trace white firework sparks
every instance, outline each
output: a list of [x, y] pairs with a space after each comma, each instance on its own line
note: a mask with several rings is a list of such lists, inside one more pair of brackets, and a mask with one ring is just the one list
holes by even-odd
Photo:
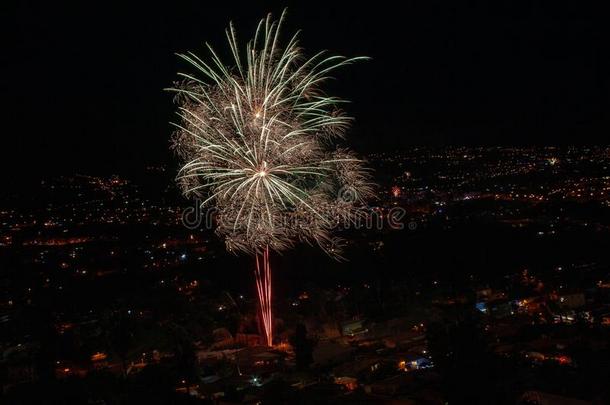
[[185, 195], [201, 198], [204, 205], [217, 208], [217, 233], [225, 239], [228, 250], [259, 253], [268, 248], [278, 251], [291, 247], [297, 241], [315, 242], [329, 253], [338, 253], [337, 238], [331, 235], [338, 222], [353, 220], [358, 213], [358, 206], [371, 191], [368, 174], [361, 162], [346, 150], [333, 150], [333, 141], [344, 135], [352, 119], [344, 115], [338, 107], [343, 100], [325, 95], [319, 88], [333, 70], [364, 58], [347, 58], [319, 52], [310, 58], [304, 58], [296, 34], [281, 48], [279, 38], [284, 13], [278, 22], [272, 20], [270, 15], [259, 23], [254, 38], [246, 44], [245, 53], [240, 50], [233, 25], [228, 28], [226, 33], [233, 60], [226, 66], [207, 43], [210, 55], [207, 62], [190, 52], [178, 55], [196, 69], [194, 74], [178, 73], [184, 79], [171, 90], [175, 92], [180, 120], [175, 124], [174, 146], [183, 163], [178, 178]]

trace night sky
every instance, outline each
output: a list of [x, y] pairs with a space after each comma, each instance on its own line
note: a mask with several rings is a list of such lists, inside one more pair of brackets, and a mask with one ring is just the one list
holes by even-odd
[[173, 110], [171, 96], [163, 91], [176, 77], [176, 71], [189, 69], [173, 53], [190, 50], [204, 54], [202, 43], [207, 40], [225, 55], [224, 29], [230, 19], [235, 22], [241, 38], [249, 39], [258, 20], [271, 11], [278, 16], [283, 6], [289, 6], [285, 32], [302, 29], [302, 43], [310, 54], [322, 48], [346, 56], [369, 55], [373, 60], [339, 71], [327, 90], [354, 101], [347, 110], [356, 117], [351, 142], [358, 150], [389, 150], [416, 145], [468, 144], [477, 145], [608, 143], [610, 58], [608, 50], [606, 14], [573, 1], [562, 7], [555, 2], [488, 2], [406, 1], [400, 10], [395, 2], [293, 2], [236, 1], [162, 2], [77, 2], [73, 5], [44, 2], [21, 1], [0, 5], [3, 47], [0, 53], [0, 91], [2, 95], [2, 175], [12, 182], [24, 177], [72, 172], [129, 174], [148, 164], [171, 162], [168, 141]]

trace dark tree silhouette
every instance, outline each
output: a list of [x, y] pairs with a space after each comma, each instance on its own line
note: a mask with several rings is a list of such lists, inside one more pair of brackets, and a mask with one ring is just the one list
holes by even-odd
[[295, 352], [297, 369], [302, 370], [308, 369], [313, 362], [313, 349], [315, 345], [315, 340], [307, 336], [307, 330], [304, 324], [300, 323], [296, 325], [295, 333], [290, 340]]

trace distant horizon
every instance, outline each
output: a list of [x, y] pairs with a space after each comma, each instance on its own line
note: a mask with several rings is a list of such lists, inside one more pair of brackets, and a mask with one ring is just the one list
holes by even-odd
[[[124, 176], [131, 174], [142, 174], [147, 172], [152, 167], [162, 167], [167, 170], [173, 167], [178, 171], [178, 165], [169, 155], [168, 159], [160, 160], [152, 160], [140, 163], [136, 165], [118, 162], [113, 162], [114, 167], [93, 164], [86, 166], [82, 165], [78, 166], [56, 166], [51, 168], [43, 173], [14, 173], [4, 170], [0, 175], [0, 177], [5, 176], [8, 181], [8, 186], [14, 186], [19, 189], [18, 182], [24, 180], [31, 182], [57, 177], [75, 175], [109, 177], [113, 175]], [[450, 144], [440, 145], [421, 144], [397, 148], [391, 151], [386, 149], [370, 150], [365, 151], [357, 149], [356, 150], [363, 158], [370, 154], [379, 154], [377, 153], [390, 154], [399, 153], [419, 149], [425, 149], [438, 150], [456, 148], [479, 149], [502, 149], [515, 148], [519, 149], [532, 148], [538, 148], [542, 149], [553, 148], [563, 149], [576, 148], [610, 148], [610, 143], [606, 144], [588, 143], [574, 144], [521, 144], [489, 145]]]
[[[22, 198], [29, 195], [32, 190], [43, 181], [54, 180], [64, 177], [87, 176], [105, 178], [116, 176], [132, 181], [141, 181], [145, 179], [167, 178], [167, 181], [159, 184], [159, 189], [167, 187], [176, 187], [177, 194], [179, 193], [174, 181], [175, 174], [177, 174], [179, 168], [177, 163], [169, 158], [163, 161], [150, 161], [135, 165], [122, 165], [114, 161], [116, 167], [103, 167], [99, 165], [81, 166], [77, 168], [71, 166], [61, 167], [56, 167], [43, 173], [21, 173], [18, 177], [6, 171], [0, 174], [8, 179], [4, 183], [5, 196], [9, 197], [10, 193], [14, 198], [18, 193]], [[378, 150], [358, 151], [361, 157], [366, 160], [368, 156], [375, 154], [397, 155], [418, 150], [428, 150], [433, 151], [459, 149], [463, 148], [472, 150], [477, 149], [488, 150], [501, 149], [527, 149], [531, 148], [540, 150], [553, 149], [563, 150], [570, 149], [580, 150], [593, 148], [600, 149], [610, 149], [610, 145], [590, 144], [583, 144], [561, 145], [554, 145], [414, 145], [410, 147], [398, 148], [392, 151], [382, 149]], [[163, 174], [151, 174], [155, 169], [163, 169]]]

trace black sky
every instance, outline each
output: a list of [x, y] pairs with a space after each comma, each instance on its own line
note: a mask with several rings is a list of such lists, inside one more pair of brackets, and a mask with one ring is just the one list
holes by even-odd
[[127, 173], [149, 163], [166, 162], [172, 158], [167, 149], [173, 109], [170, 96], [162, 91], [175, 77], [175, 71], [188, 68], [173, 53], [188, 50], [203, 52], [202, 43], [208, 41], [224, 51], [224, 28], [232, 18], [243, 39], [251, 34], [257, 21], [269, 11], [277, 14], [288, 5], [287, 32], [302, 29], [302, 44], [312, 52], [323, 49], [350, 56], [367, 55], [374, 59], [339, 72], [337, 81], [329, 84], [332, 91], [354, 102], [347, 108], [357, 119], [352, 131], [355, 148], [391, 150], [412, 145], [463, 144], [541, 144], [608, 143], [609, 117], [609, 85], [608, 26], [603, 11], [577, 2], [562, 2], [466, 1], [426, 1], [395, 2], [266, 2], [262, 1], [134, 2], [36, 2], [2, 3], [2, 51], [0, 55], [0, 91], [2, 95], [2, 173], [13, 181], [29, 173], [84, 172], [110, 172]]

